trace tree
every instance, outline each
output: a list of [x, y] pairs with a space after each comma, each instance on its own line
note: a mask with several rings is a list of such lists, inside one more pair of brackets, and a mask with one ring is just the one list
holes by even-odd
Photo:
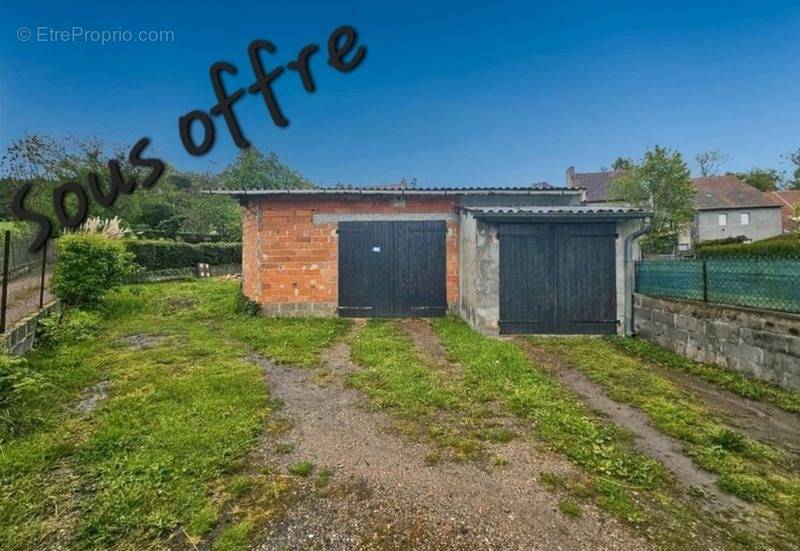
[[[127, 163], [127, 147], [121, 146], [111, 147], [97, 137], [79, 138], [71, 136], [56, 138], [47, 135], [27, 134], [11, 143], [0, 162], [0, 198], [3, 202], [0, 215], [5, 220], [11, 220], [10, 206], [13, 195], [21, 184], [31, 182], [34, 186], [26, 204], [28, 208], [47, 216], [59, 230], [52, 202], [52, 191], [66, 181], [76, 181], [86, 188], [88, 175], [91, 171], [98, 175], [101, 188], [108, 189], [110, 178], [107, 162], [114, 158], [120, 165], [125, 181], [142, 181], [140, 171]], [[234, 198], [197, 193], [203, 189], [222, 188], [219, 176], [206, 173], [181, 172], [168, 165], [163, 177], [155, 187], [130, 194], [119, 194], [113, 206], [104, 209], [89, 197], [90, 215], [106, 219], [118, 216], [124, 225], [135, 230], [155, 230], [165, 237], [175, 238], [181, 232], [219, 235], [226, 240], [239, 240], [241, 236], [240, 208]], [[67, 196], [67, 210], [74, 208], [74, 197]]]
[[791, 164], [794, 168], [791, 168], [791, 174], [787, 179], [786, 185], [787, 189], [800, 190], [800, 149], [796, 150], [796, 151], [789, 153], [784, 156]]
[[689, 225], [694, 217], [694, 199], [695, 189], [690, 176], [690, 172], [680, 153], [660, 146], [656, 146], [651, 150], [646, 152], [643, 161], [626, 171], [612, 182], [609, 198], [621, 200], [633, 206], [654, 211], [651, 226], [651, 243], [668, 243], [667, 248], [674, 250], [678, 233]]
[[[224, 241], [241, 241], [241, 212], [239, 203], [232, 197], [199, 193], [203, 190], [214, 189], [221, 187], [219, 175], [206, 172], [186, 172], [179, 175], [175, 180], [174, 184], [179, 191], [175, 205], [176, 216], [180, 221], [180, 231], [189, 233], [204, 234], [216, 234]], [[188, 187], [183, 187], [188, 182]]]
[[741, 173], [735, 173], [735, 176], [749, 185], [763, 192], [777, 190], [781, 182], [781, 175], [775, 169], [766, 169], [754, 168], [749, 171]]
[[282, 164], [275, 152], [265, 156], [256, 148], [252, 146], [239, 152], [234, 162], [226, 167], [220, 175], [221, 183], [225, 189], [276, 189], [299, 188], [312, 188], [313, 184], [297, 172]]
[[[1, 196], [4, 203], [3, 216], [11, 217], [8, 206], [20, 185], [27, 183], [33, 184], [32, 190], [26, 202], [28, 209], [44, 214], [53, 222], [57, 234], [60, 230], [53, 206], [53, 190], [67, 181], [77, 182], [86, 188], [88, 173], [96, 173], [100, 187], [105, 191], [111, 185], [107, 162], [113, 158], [119, 163], [123, 178], [127, 181], [140, 177], [141, 171], [130, 165], [127, 160], [127, 151], [131, 148], [124, 146], [110, 147], [97, 137], [79, 138], [69, 135], [59, 138], [41, 134], [27, 133], [10, 144], [0, 162], [0, 173], [4, 178]], [[125, 201], [121, 195], [112, 209], [103, 209], [95, 201], [89, 200], [89, 215], [109, 218], [119, 214], [118, 206]], [[69, 194], [65, 203], [69, 212], [76, 207], [76, 198]]]
[[703, 152], [695, 156], [695, 160], [698, 165], [701, 175], [701, 176], [706, 177], [715, 176], [723, 164], [730, 161], [730, 157], [718, 150], [711, 150], [709, 151]]
[[616, 171], [624, 171], [629, 170], [635, 167], [635, 163], [633, 159], [625, 157], [618, 157], [612, 165], [612, 169]]

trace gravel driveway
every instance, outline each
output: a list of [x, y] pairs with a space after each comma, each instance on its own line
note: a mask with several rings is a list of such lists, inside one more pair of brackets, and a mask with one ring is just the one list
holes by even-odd
[[[277, 442], [292, 442], [293, 451], [277, 457], [282, 469], [300, 460], [333, 470], [331, 482], [324, 492], [315, 491], [312, 476], [297, 486], [292, 506], [283, 517], [267, 526], [260, 549], [507, 549], [640, 549], [649, 546], [640, 536], [592, 506], [585, 507], [581, 519], [570, 518], [559, 510], [559, 494], [547, 490], [537, 479], [542, 472], [557, 473], [568, 476], [576, 471], [565, 459], [521, 439], [498, 445], [508, 463], [500, 467], [485, 461], [425, 463], [430, 450], [425, 443], [408, 440], [392, 429], [392, 420], [385, 414], [369, 410], [361, 394], [345, 385], [346, 373], [358, 368], [350, 362], [348, 345], [340, 343], [327, 352], [322, 370], [311, 370], [280, 366], [264, 358], [255, 358], [263, 367], [273, 397], [285, 403], [279, 413], [291, 419], [291, 430], [265, 442], [260, 453], [274, 462]], [[407, 331], [415, 341], [426, 336], [411, 328]], [[425, 353], [436, 354], [429, 343], [423, 349]]]

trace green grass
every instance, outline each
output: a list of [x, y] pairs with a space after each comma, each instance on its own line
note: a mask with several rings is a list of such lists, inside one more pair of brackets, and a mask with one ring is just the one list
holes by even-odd
[[363, 367], [349, 376], [348, 383], [367, 394], [376, 408], [383, 409], [395, 417], [397, 428], [411, 437], [426, 437], [437, 447], [426, 459], [430, 463], [436, 463], [445, 457], [460, 460], [482, 456], [485, 427], [481, 412], [475, 410], [453, 384], [457, 381], [448, 380], [428, 364], [396, 321], [371, 320], [351, 341], [351, 354], [354, 361]]
[[[65, 332], [57, 346], [31, 353], [26, 361], [39, 378], [13, 393], [0, 412], [0, 549], [24, 549], [61, 544], [78, 548], [163, 547], [167, 537], [197, 539], [210, 532], [232, 499], [253, 493], [246, 479], [236, 478], [221, 493], [212, 490], [237, 472], [271, 412], [271, 404], [261, 368], [246, 358], [250, 347], [279, 361], [294, 361], [307, 367], [320, 364], [320, 353], [347, 330], [348, 322], [340, 320], [319, 321], [257, 318], [233, 312], [239, 285], [235, 282], [210, 280], [131, 286], [110, 294], [104, 312], [93, 314], [96, 324], [76, 333]], [[107, 381], [108, 397], [85, 415], [74, 408], [85, 391], [101, 381]], [[286, 483], [271, 480], [257, 485], [266, 487], [262, 516], [280, 508], [279, 494]], [[141, 349], [131, 345], [130, 335], [144, 335], [149, 339]], [[244, 529], [225, 528], [222, 544]]]
[[305, 477], [311, 474], [314, 469], [314, 464], [308, 461], [299, 461], [289, 466], [287, 469], [290, 474], [297, 476]]
[[392, 409], [410, 415], [424, 415], [439, 409], [447, 409], [457, 406], [458, 398], [453, 392], [443, 388], [443, 382], [429, 366], [425, 365], [420, 355], [411, 341], [398, 326], [397, 322], [370, 320], [352, 341], [352, 358], [364, 367], [352, 374], [349, 380], [356, 387], [368, 392], [374, 404], [382, 408]]
[[630, 355], [669, 369], [676, 369], [699, 377], [704, 380], [749, 399], [768, 401], [780, 408], [793, 413], [800, 413], [800, 391], [793, 392], [765, 382], [752, 379], [733, 371], [709, 364], [693, 361], [643, 339], [632, 337], [608, 337], [607, 341], [618, 349]]
[[439, 318], [432, 323], [446, 351], [465, 368], [465, 383], [477, 398], [483, 400], [499, 400], [515, 415], [532, 422], [537, 435], [549, 442], [552, 447], [592, 473], [642, 489], [655, 489], [665, 484], [666, 474], [659, 462], [631, 451], [628, 436], [612, 425], [600, 421], [578, 398], [545, 372], [535, 367], [525, 353], [514, 343], [485, 337], [472, 330], [462, 321], [455, 318]]
[[496, 404], [500, 404], [505, 411], [533, 428], [533, 436], [544, 441], [590, 473], [593, 478], [584, 484], [590, 488], [583, 497], [591, 497], [613, 514], [635, 524], [644, 523], [646, 516], [635, 497], [645, 491], [663, 492], [671, 487], [671, 480], [659, 462], [632, 451], [628, 434], [596, 417], [578, 398], [545, 372], [536, 368], [524, 352], [514, 343], [482, 336], [457, 318], [440, 318], [431, 323], [450, 359], [461, 365], [459, 370], [441, 370], [428, 363], [396, 321], [370, 321], [351, 341], [352, 358], [363, 367], [350, 376], [350, 382], [369, 396], [373, 404], [395, 416], [401, 429], [414, 436], [425, 436], [435, 449], [424, 459], [430, 464], [445, 459], [472, 459], [485, 457], [485, 442], [508, 442], [517, 435], [507, 428], [496, 425]]
[[745, 500], [759, 503], [773, 510], [781, 520], [782, 528], [791, 537], [800, 537], [800, 519], [797, 514], [800, 503], [800, 482], [794, 460], [782, 450], [748, 438], [726, 426], [718, 414], [705, 404], [641, 362], [618, 350], [612, 345], [599, 339], [579, 338], [532, 338], [535, 344], [566, 359], [604, 387], [613, 399], [630, 404], [642, 410], [648, 417], [655, 428], [684, 442], [685, 452], [701, 467], [719, 475], [718, 486], [724, 490]]
[[319, 471], [317, 477], [315, 481], [315, 486], [318, 490], [322, 490], [326, 488], [330, 482], [332, 477], [333, 473], [331, 469], [327, 467], [322, 467]]
[[250, 536], [254, 528], [252, 521], [248, 520], [244, 520], [225, 526], [214, 541], [212, 548], [215, 551], [243, 551], [249, 548]]
[[567, 499], [565, 499], [559, 502], [559, 510], [565, 515], [572, 518], [580, 518], [582, 515], [582, 509], [579, 504], [574, 501]]

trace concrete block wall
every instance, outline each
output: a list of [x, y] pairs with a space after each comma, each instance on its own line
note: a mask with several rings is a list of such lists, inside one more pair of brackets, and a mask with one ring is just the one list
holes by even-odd
[[697, 361], [710, 363], [791, 389], [800, 389], [800, 315], [787, 314], [691, 301], [655, 298], [639, 294], [634, 294], [634, 325], [636, 333], [653, 342]]
[[460, 253], [460, 292], [459, 313], [472, 327], [486, 334], [499, 335], [499, 244], [496, 224], [487, 224], [474, 218], [471, 212], [463, 210], [460, 216]]
[[22, 319], [9, 329], [2, 336], [2, 343], [3, 351], [10, 355], [22, 355], [31, 350], [35, 342], [35, 338], [39, 320], [52, 313], [60, 311], [60, 302], [54, 301], [44, 306], [44, 308]]

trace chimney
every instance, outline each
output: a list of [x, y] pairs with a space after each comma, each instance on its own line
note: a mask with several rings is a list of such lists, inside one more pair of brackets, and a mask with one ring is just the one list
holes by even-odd
[[567, 169], [566, 174], [566, 187], [573, 187], [573, 183], [575, 174], [575, 171], [574, 166], [571, 166]]

